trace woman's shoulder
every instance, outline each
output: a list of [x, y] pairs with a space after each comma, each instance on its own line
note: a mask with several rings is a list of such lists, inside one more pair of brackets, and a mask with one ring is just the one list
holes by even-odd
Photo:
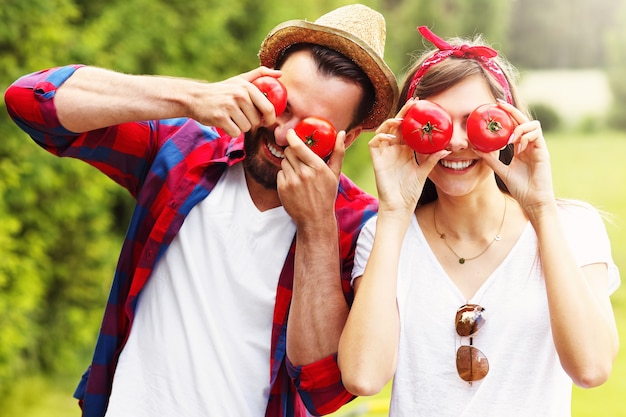
[[580, 224], [581, 222], [586, 223], [590, 222], [593, 223], [602, 222], [603, 218], [606, 217], [607, 213], [603, 213], [596, 207], [590, 203], [582, 200], [570, 199], [558, 199], [557, 204], [562, 221], [569, 223]]

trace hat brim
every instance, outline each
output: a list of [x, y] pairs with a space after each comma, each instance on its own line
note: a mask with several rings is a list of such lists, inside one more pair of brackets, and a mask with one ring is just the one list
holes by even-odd
[[364, 71], [371, 81], [375, 89], [376, 101], [371, 112], [362, 124], [364, 129], [369, 130], [377, 128], [383, 121], [390, 117], [395, 108], [399, 92], [395, 76], [384, 61], [369, 45], [347, 32], [334, 28], [302, 20], [291, 20], [283, 23], [274, 28], [263, 41], [259, 53], [260, 64], [268, 67], [274, 68], [286, 49], [295, 44], [308, 43], [325, 46], [337, 51], [350, 58]]

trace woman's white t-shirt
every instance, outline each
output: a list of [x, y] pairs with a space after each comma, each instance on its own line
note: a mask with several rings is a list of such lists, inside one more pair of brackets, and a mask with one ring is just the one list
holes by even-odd
[[[570, 415], [572, 381], [561, 367], [552, 338], [546, 292], [534, 229], [528, 224], [508, 256], [484, 283], [472, 299], [467, 301], [440, 265], [428, 244], [414, 216], [403, 243], [399, 264], [397, 297], [401, 325], [398, 366], [393, 381], [390, 416], [423, 417], [461, 417], [494, 416], [563, 417]], [[567, 239], [580, 266], [596, 263], [607, 263], [609, 272], [608, 295], [619, 286], [619, 273], [612, 259], [610, 244], [601, 216], [591, 206], [571, 202], [560, 205], [560, 213]], [[488, 375], [482, 380], [470, 384], [459, 377], [456, 368], [456, 350], [462, 344], [468, 344], [469, 338], [458, 336], [455, 330], [455, 312], [466, 302], [479, 304], [485, 308], [486, 323], [473, 338], [473, 344], [487, 356], [490, 366]], [[375, 217], [367, 223], [359, 238], [353, 277], [362, 276], [372, 246], [376, 222]], [[580, 337], [585, 338], [585, 329], [580, 329]]]

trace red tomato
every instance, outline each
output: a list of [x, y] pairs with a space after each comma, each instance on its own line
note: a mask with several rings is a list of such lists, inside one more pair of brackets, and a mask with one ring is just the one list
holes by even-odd
[[287, 102], [287, 91], [283, 84], [276, 78], [268, 76], [263, 76], [256, 79], [252, 82], [268, 99], [274, 107], [276, 116], [280, 116], [285, 111]]
[[507, 145], [509, 139], [515, 128], [515, 123], [509, 114], [503, 109], [494, 104], [484, 104], [475, 109], [468, 117], [466, 124], [468, 139], [475, 149], [485, 152], [490, 152], [501, 149]]
[[330, 155], [335, 145], [337, 133], [331, 122], [321, 117], [307, 117], [299, 122], [294, 129], [297, 136], [319, 156], [323, 159]]
[[432, 102], [425, 100], [418, 100], [410, 108], [404, 116], [401, 126], [401, 131], [406, 144], [418, 153], [427, 154], [433, 153], [444, 149], [451, 140], [453, 129], [452, 121], [448, 113], [440, 106]]

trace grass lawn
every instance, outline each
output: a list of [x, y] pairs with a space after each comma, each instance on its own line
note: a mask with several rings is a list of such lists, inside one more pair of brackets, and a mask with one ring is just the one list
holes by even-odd
[[[626, 277], [626, 234], [624, 230], [626, 223], [626, 166], [623, 162], [623, 157], [626, 153], [626, 133], [595, 134], [591, 135], [562, 133], [547, 135], [553, 162], [553, 174], [557, 196], [583, 199], [606, 211], [612, 220], [606, 224], [612, 242], [614, 258], [622, 273]], [[595, 417], [599, 416], [626, 417], [626, 408], [623, 397], [626, 393], [626, 328], [626, 283], [612, 297], [620, 334], [622, 348], [615, 364], [612, 376], [608, 383], [598, 388], [587, 390], [574, 388], [573, 417]], [[35, 379], [18, 384], [9, 404], [0, 409], [0, 415], [27, 417], [76, 417], [80, 415], [75, 402], [71, 397], [75, 381], [64, 380], [52, 382]], [[334, 414], [335, 417], [361, 416], [374, 417], [386, 416], [390, 390], [389, 386], [377, 396], [357, 399]], [[374, 185], [371, 169], [365, 169], [366, 173], [356, 179], [357, 183], [372, 192]], [[586, 337], [582, 328], [580, 337]], [[76, 381], [81, 376], [76, 374]]]

